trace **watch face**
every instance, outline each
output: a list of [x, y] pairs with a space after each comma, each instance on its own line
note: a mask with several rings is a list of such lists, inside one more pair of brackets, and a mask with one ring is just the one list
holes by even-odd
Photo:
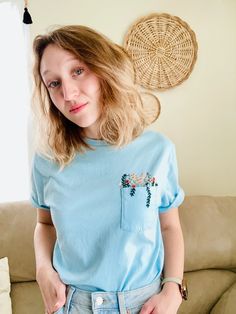
[[182, 281], [181, 290], [181, 294], [183, 299], [186, 300], [187, 300], [188, 296], [188, 292], [187, 285], [185, 280]]

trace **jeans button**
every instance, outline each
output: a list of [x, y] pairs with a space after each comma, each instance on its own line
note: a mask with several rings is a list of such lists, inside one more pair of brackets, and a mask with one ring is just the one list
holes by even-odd
[[98, 306], [103, 304], [103, 300], [104, 301], [102, 297], [97, 297], [95, 303], [96, 301], [96, 305], [98, 305]]

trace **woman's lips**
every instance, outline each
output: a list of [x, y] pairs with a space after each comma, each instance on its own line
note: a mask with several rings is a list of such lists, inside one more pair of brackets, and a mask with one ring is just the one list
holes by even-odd
[[70, 113], [74, 114], [77, 113], [83, 109], [87, 104], [86, 102], [85, 104], [81, 104], [73, 106], [70, 110]]

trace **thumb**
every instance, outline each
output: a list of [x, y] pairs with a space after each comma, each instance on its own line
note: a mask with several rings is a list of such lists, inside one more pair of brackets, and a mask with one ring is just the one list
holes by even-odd
[[54, 313], [55, 312], [64, 306], [65, 302], [59, 301], [57, 302], [56, 303], [53, 308]]
[[65, 289], [66, 290], [64, 286], [63, 286], [59, 288], [57, 292], [57, 297], [56, 302], [54, 306], [55, 311], [56, 311], [62, 307], [63, 307], [66, 301], [66, 293]]

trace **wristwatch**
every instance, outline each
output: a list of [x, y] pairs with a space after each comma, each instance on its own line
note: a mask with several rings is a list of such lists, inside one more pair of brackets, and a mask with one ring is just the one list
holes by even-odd
[[162, 286], [166, 283], [169, 282], [173, 282], [177, 284], [178, 284], [180, 292], [181, 295], [183, 300], [187, 300], [188, 298], [188, 293], [187, 284], [185, 279], [182, 280], [178, 278], [172, 277], [168, 277], [170, 278], [164, 278], [161, 283], [161, 287]]

